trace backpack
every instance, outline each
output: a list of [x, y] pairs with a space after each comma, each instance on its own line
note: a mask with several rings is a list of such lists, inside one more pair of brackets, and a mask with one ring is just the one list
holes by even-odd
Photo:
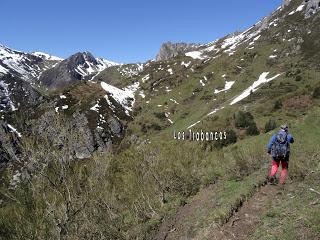
[[272, 147], [272, 156], [276, 158], [284, 158], [288, 155], [289, 149], [289, 144], [287, 138], [287, 134], [285, 131], [281, 131], [277, 133], [275, 142], [274, 143]]

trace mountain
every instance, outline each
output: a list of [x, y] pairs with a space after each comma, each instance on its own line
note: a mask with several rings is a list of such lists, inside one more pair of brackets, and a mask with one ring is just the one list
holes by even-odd
[[[66, 138], [59, 131], [58, 125], [61, 121], [60, 117], [56, 116], [60, 111], [66, 112], [69, 102], [77, 103], [81, 100], [81, 96], [67, 98], [62, 94], [54, 95], [48, 94], [47, 88], [65, 88], [69, 85], [81, 81], [87, 80], [109, 67], [117, 65], [116, 63], [100, 58], [94, 58], [91, 53], [87, 52], [75, 54], [64, 60], [63, 59], [40, 52], [28, 53], [17, 51], [1, 45], [0, 50], [0, 118], [4, 120], [2, 128], [9, 129], [8, 136], [3, 135], [0, 139], [2, 143], [1, 147], [3, 150], [20, 148], [20, 141], [12, 140], [11, 144], [8, 140], [13, 133], [19, 139], [35, 134], [39, 134], [54, 141], [61, 137]], [[83, 158], [90, 155], [94, 150], [106, 148], [111, 135], [119, 135], [122, 128], [121, 124], [114, 117], [122, 114], [128, 117], [124, 112], [126, 110], [119, 110], [115, 115], [107, 104], [100, 109], [96, 106], [96, 112], [90, 109], [93, 105], [97, 105], [94, 100], [105, 102], [107, 101], [102, 97], [106, 94], [102, 87], [99, 94], [94, 89], [87, 92], [87, 96], [94, 94], [92, 106], [88, 106], [87, 113], [77, 112], [75, 114], [75, 122], [70, 122], [69, 127], [80, 129], [84, 140], [82, 144], [75, 142], [74, 148], [70, 148], [70, 154], [76, 158]], [[8, 157], [0, 161], [4, 163], [10, 163], [10, 159], [18, 159], [18, 155], [14, 155], [14, 151], [11, 151]], [[69, 96], [68, 89], [63, 93]], [[106, 117], [109, 110], [111, 112], [110, 116]], [[116, 101], [112, 107], [118, 106]], [[101, 129], [104, 124], [105, 130]], [[99, 125], [99, 129], [94, 128]], [[111, 128], [107, 127], [110, 123]], [[58, 140], [57, 145], [61, 144]], [[73, 92], [76, 89], [72, 87]]]
[[[289, 81], [288, 76], [301, 79], [303, 67], [296, 63], [292, 63], [290, 59], [301, 58], [301, 62], [308, 62], [303, 59], [317, 59], [318, 53], [312, 50], [318, 47], [316, 39], [319, 29], [316, 23], [318, 19], [318, 1], [285, 1], [283, 6], [245, 31], [233, 33], [220, 39], [206, 44], [164, 43], [161, 48], [156, 60], [140, 64], [129, 64], [121, 65], [102, 59], [96, 58], [89, 52], [77, 53], [63, 60], [40, 52], [24, 53], [1, 46], [1, 63], [3, 75], [1, 85], [1, 108], [3, 112], [14, 111], [18, 109], [39, 108], [29, 117], [34, 119], [39, 117], [39, 111], [45, 115], [46, 111], [77, 113], [86, 115], [94, 106], [103, 104], [119, 121], [131, 119], [128, 128], [141, 138], [148, 137], [160, 130], [170, 129], [177, 124], [189, 128], [193, 128], [207, 121], [219, 112], [234, 105], [246, 103], [259, 89], [281, 79]], [[98, 127], [101, 120], [89, 117], [88, 125]], [[307, 64], [311, 67], [316, 66], [314, 61]], [[310, 15], [311, 8], [314, 14]]]
[[[9, 239], [19, 235], [25, 238], [54, 239], [229, 239], [237, 235], [241, 239], [319, 239], [319, 211], [317, 197], [320, 170], [319, 165], [320, 67], [319, 63], [320, 29], [319, 0], [286, 0], [279, 8], [246, 30], [232, 33], [207, 44], [163, 43], [156, 59], [145, 62], [119, 65], [94, 57], [89, 52], [77, 53], [63, 60], [40, 53], [27, 54], [2, 47], [0, 87], [1, 112], [0, 133], [0, 162], [5, 184], [12, 189], [0, 209], [0, 233]], [[270, 160], [266, 153], [265, 145], [276, 130], [282, 123], [288, 123], [296, 141], [292, 147], [288, 184], [280, 187], [264, 186]]]
[[[316, 40], [319, 32], [318, 17], [319, 1], [285, 1], [283, 6], [245, 31], [234, 33], [207, 44], [163, 43], [155, 61], [149, 61], [145, 63], [120, 65], [94, 56], [88, 52], [77, 53], [64, 60], [41, 52], [25, 53], [10, 49], [1, 45], [0, 49], [1, 83], [1, 110], [4, 114], [32, 108], [30, 118], [36, 119], [47, 111], [81, 113], [85, 113], [95, 106], [103, 104], [119, 120], [131, 118], [128, 128], [141, 138], [148, 137], [160, 130], [170, 129], [177, 124], [189, 128], [193, 128], [208, 120], [219, 112], [234, 105], [247, 103], [259, 90], [267, 85], [272, 86], [273, 82], [286, 81], [293, 77], [299, 79], [303, 77], [303, 62], [310, 67], [315, 67], [318, 54], [315, 50], [319, 44]], [[89, 125], [96, 126], [100, 120], [91, 121]], [[291, 62], [296, 58], [300, 59], [300, 63]], [[115, 104], [118, 111], [113, 110]]]
[[103, 59], [97, 58], [97, 59], [89, 52], [85, 52], [81, 53], [77, 53], [62, 61], [57, 64], [52, 68], [47, 70], [42, 73], [39, 79], [40, 83], [51, 88], [60, 88], [82, 80], [88, 80], [88, 76], [92, 76], [111, 66], [118, 65], [118, 64]]
[[7, 74], [9, 73], [18, 77], [26, 81], [31, 82], [35, 81], [43, 71], [50, 68], [55, 64], [61, 60], [60, 58], [41, 53], [26, 53], [14, 50], [0, 44], [0, 74]]

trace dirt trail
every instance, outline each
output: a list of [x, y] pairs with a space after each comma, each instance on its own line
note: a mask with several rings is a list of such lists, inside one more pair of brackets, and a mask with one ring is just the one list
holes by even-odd
[[[199, 212], [218, 207], [212, 200], [216, 192], [217, 186], [213, 185], [200, 191], [196, 196], [191, 199], [191, 202], [180, 208], [177, 214], [169, 219], [166, 219], [161, 226], [155, 239], [158, 240], [183, 239], [204, 240], [202, 239], [219, 240], [234, 240], [232, 239], [242, 240], [247, 239], [254, 231], [254, 230], [260, 222], [260, 218], [267, 209], [270, 204], [280, 198], [281, 193], [278, 186], [270, 185], [265, 185], [258, 189], [256, 193], [241, 206], [233, 215], [226, 224], [221, 226], [215, 223], [207, 223], [207, 226], [201, 226], [200, 221], [194, 221], [195, 218], [199, 216]], [[199, 230], [196, 232], [192, 232], [193, 227]]]
[[265, 185], [258, 191], [246, 202], [244, 202], [240, 209], [233, 215], [227, 223], [220, 228], [218, 232], [213, 232], [209, 235], [209, 239], [225, 240], [230, 239], [244, 240], [248, 238], [254, 231], [257, 226], [260, 222], [260, 217], [264, 214], [268, 207], [280, 197], [281, 193], [278, 186], [270, 185]]

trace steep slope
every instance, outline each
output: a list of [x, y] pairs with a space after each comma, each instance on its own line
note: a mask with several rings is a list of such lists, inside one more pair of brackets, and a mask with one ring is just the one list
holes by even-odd
[[308, 18], [307, 13], [310, 2], [292, 1], [285, 7], [280, 7], [270, 15], [243, 32], [235, 33], [205, 45], [201, 45], [192, 51], [168, 60], [146, 63], [142, 72], [134, 78], [140, 81], [140, 90], [137, 94], [136, 108], [140, 110], [131, 125], [134, 132], [144, 135], [144, 130], [149, 137], [156, 132], [148, 127], [152, 126], [162, 130], [183, 129], [196, 127], [199, 123], [209, 121], [218, 111], [227, 112], [235, 103], [237, 106], [255, 103], [254, 109], [258, 108], [265, 101], [270, 101], [271, 92], [282, 101], [284, 95], [292, 91], [302, 95], [305, 90], [310, 94], [317, 85], [317, 81], [313, 78], [316, 73], [318, 65], [316, 60], [319, 55], [317, 51], [312, 50], [318, 48], [319, 24], [319, 17], [318, 13]]
[[[88, 52], [76, 54], [65, 60], [41, 52], [27, 53], [16, 51], [1, 45], [0, 50], [0, 116], [3, 121], [3, 127], [8, 129], [7, 134], [2, 136], [1, 140], [3, 144], [0, 149], [5, 152], [12, 147], [20, 149], [23, 154], [17, 155], [10, 153], [2, 162], [1, 167], [17, 164], [26, 153], [19, 144], [37, 134], [44, 141], [49, 141], [62, 150], [64, 144], [62, 139], [70, 138], [70, 145], [66, 151], [70, 158], [86, 158], [96, 151], [105, 151], [111, 148], [111, 143], [119, 141], [123, 134], [123, 126], [119, 119], [126, 121], [130, 117], [128, 113], [111, 95], [108, 99], [105, 91], [98, 83], [88, 89], [87, 82], [78, 88], [74, 86], [67, 88], [69, 84], [89, 80], [105, 69], [117, 64], [104, 59], [95, 58]], [[65, 87], [63, 91], [50, 92], [46, 87], [57, 88]], [[22, 141], [7, 141], [13, 134]], [[73, 134], [61, 132], [61, 128], [69, 129]]]

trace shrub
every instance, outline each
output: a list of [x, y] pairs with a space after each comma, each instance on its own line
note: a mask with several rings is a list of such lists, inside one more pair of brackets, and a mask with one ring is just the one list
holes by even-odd
[[295, 78], [295, 81], [299, 82], [299, 81], [303, 80], [302, 79], [301, 75], [297, 75]]
[[154, 116], [161, 120], [165, 120], [166, 118], [165, 113], [163, 112], [155, 112], [152, 114], [156, 115]]
[[217, 141], [214, 143], [214, 147], [219, 149], [221, 148], [237, 142], [237, 136], [235, 131], [231, 129], [231, 130], [226, 131], [227, 138], [226, 139]]
[[282, 101], [278, 99], [278, 101], [277, 99], [274, 103], [274, 108], [273, 106], [274, 110], [278, 110], [282, 109], [282, 105], [283, 107], [282, 102]]
[[249, 126], [246, 131], [246, 134], [251, 136], [255, 135], [259, 135], [260, 132], [259, 131], [255, 123], [256, 122], [251, 122]]
[[316, 87], [313, 92], [312, 97], [316, 99], [320, 99], [320, 87]]
[[265, 131], [266, 133], [271, 131], [275, 129], [277, 127], [276, 125], [276, 121], [274, 119], [270, 119], [268, 120], [270, 121], [266, 122], [265, 127]]
[[235, 113], [234, 117], [235, 121], [235, 126], [238, 128], [244, 128], [249, 127], [249, 126], [253, 121], [254, 118], [250, 112], [246, 112], [240, 111], [236, 113]]

